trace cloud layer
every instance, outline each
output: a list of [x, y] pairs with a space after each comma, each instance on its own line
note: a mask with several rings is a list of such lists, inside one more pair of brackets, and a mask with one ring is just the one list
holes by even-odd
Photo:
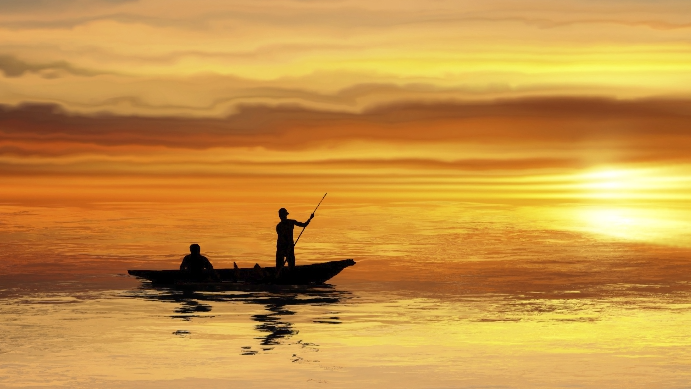
[[617, 148], [621, 158], [648, 158], [661, 161], [688, 158], [688, 129], [691, 124], [691, 100], [652, 99], [629, 101], [600, 98], [568, 98], [530, 98], [499, 100], [490, 102], [443, 103], [435, 104], [412, 103], [383, 106], [356, 113], [320, 111], [289, 105], [274, 107], [260, 106], [242, 106], [237, 113], [221, 118], [140, 117], [108, 114], [92, 115], [74, 115], [55, 105], [25, 105], [18, 107], [7, 106], [0, 108], [0, 132], [4, 141], [27, 145], [78, 144], [104, 146], [140, 146], [200, 150], [220, 147], [233, 148], [260, 148], [272, 150], [292, 151], [350, 142], [377, 142], [395, 144], [474, 144], [504, 146], [515, 145], [548, 149], [580, 148]]
[[[476, 199], [520, 193], [525, 198], [576, 198], [584, 193], [578, 183], [583, 172], [600, 169], [676, 169], [683, 176], [689, 167], [691, 86], [691, 6], [688, 1], [521, 1], [520, 6], [509, 0], [471, 1], [288, 1], [74, 0], [68, 1], [34, 0], [22, 2], [0, 1], [0, 153], [1, 201], [14, 201], [55, 192], [72, 199], [91, 193], [91, 199], [130, 197], [127, 187], [148, 188], [137, 193], [180, 194], [193, 183], [214, 199], [229, 195], [227, 181], [249, 194], [276, 192], [276, 183], [293, 188], [315, 188], [327, 183], [350, 194], [428, 196], [441, 194]], [[678, 193], [669, 186], [655, 184], [669, 193]]]
[[297, 104], [309, 109], [360, 112], [378, 105], [407, 101], [430, 102], [554, 95], [638, 98], [663, 95], [687, 96], [691, 73], [689, 43], [691, 5], [680, 1], [645, 2], [626, 0], [602, 2], [580, 1], [548, 2], [532, 0], [516, 5], [507, 0], [477, 1], [399, 2], [334, 1], [330, 2], [266, 1], [250, 3], [210, 0], [197, 2], [150, 0], [138, 1], [76, 0], [67, 2], [40, 1], [0, 2], [0, 72], [0, 103], [14, 105], [30, 102], [58, 104], [70, 112], [91, 113], [103, 111], [125, 115], [223, 117], [245, 104]]

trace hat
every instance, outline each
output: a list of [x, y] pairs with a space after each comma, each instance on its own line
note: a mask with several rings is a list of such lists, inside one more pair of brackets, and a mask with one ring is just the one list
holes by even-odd
[[286, 208], [281, 208], [281, 210], [280, 208], [278, 212], [279, 214], [280, 215], [284, 214], [286, 215], [290, 214], [289, 213]]

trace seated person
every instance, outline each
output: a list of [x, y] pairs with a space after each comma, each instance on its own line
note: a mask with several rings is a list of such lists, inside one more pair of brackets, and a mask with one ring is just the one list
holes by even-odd
[[213, 267], [209, 260], [204, 256], [200, 255], [200, 246], [197, 244], [191, 244], [190, 247], [190, 254], [185, 256], [180, 266], [180, 270], [196, 275], [208, 274], [212, 275], [215, 274]]

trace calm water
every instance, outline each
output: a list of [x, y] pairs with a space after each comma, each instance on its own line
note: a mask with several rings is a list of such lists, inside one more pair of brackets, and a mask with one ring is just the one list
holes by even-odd
[[[442, 203], [324, 206], [297, 246], [298, 263], [353, 258], [357, 263], [323, 287], [266, 289], [253, 288], [219, 292], [186, 292], [153, 288], [125, 275], [127, 268], [175, 268], [191, 242], [198, 242], [216, 267], [272, 265], [276, 205], [202, 205], [104, 204], [85, 208], [4, 206], [0, 223], [2, 253], [0, 296], [0, 387], [323, 387], [346, 388], [379, 387], [427, 388], [568, 387], [683, 388], [691, 381], [691, 255], [683, 243], [684, 233], [677, 231], [678, 244], [646, 240], [657, 226], [647, 223], [645, 231], [630, 222], [625, 230], [612, 221], [612, 233], [599, 221], [596, 230], [566, 214], [595, 212], [572, 207], [561, 213], [537, 208]], [[287, 207], [295, 218], [309, 214], [311, 205], [295, 204]]]

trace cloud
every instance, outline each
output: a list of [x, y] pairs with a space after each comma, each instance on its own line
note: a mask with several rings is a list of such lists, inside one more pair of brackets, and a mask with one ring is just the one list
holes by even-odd
[[[489, 102], [439, 103], [411, 103], [383, 106], [360, 113], [347, 113], [312, 110], [293, 106], [243, 106], [236, 114], [223, 118], [193, 118], [118, 116], [110, 114], [92, 115], [70, 115], [55, 105], [24, 105], [16, 107], [5, 106], [0, 109], [0, 138], [13, 144], [47, 145], [66, 144], [106, 147], [158, 147], [200, 151], [218, 148], [257, 148], [289, 152], [341, 146], [352, 142], [395, 145], [410, 145], [424, 150], [427, 145], [453, 144], [479, 148], [488, 147], [497, 150], [493, 158], [501, 169], [502, 160], [515, 159], [517, 153], [523, 153], [522, 162], [508, 162], [527, 165], [561, 166], [602, 162], [622, 162], [689, 161], [691, 145], [691, 100], [634, 100], [624, 101], [600, 98], [555, 98], [508, 99]], [[457, 167], [493, 168], [486, 161], [470, 160], [459, 154]], [[398, 166], [424, 164], [418, 159], [398, 160]], [[382, 155], [380, 163], [385, 163], [386, 155]], [[355, 161], [341, 163], [353, 165]], [[421, 159], [436, 159], [432, 156]]]
[[[434, 7], [423, 1], [409, 2], [405, 8], [398, 3], [382, 2], [375, 4], [359, 1], [332, 2], [278, 1], [266, 1], [250, 3], [219, 1], [197, 1], [192, 8], [186, 2], [164, 1], [151, 1], [126, 8], [121, 12], [100, 12], [118, 5], [138, 2], [134, 0], [41, 0], [7, 1], [0, 0], [0, 11], [11, 13], [24, 13], [22, 20], [7, 19], [4, 25], [13, 29], [36, 28], [70, 28], [97, 21], [113, 21], [125, 24], [142, 24], [159, 27], [175, 27], [192, 30], [215, 30], [214, 26], [224, 23], [242, 24], [272, 29], [316, 29], [351, 34], [364, 31], [371, 33], [376, 31], [424, 26], [444, 29], [464, 27], [473, 24], [505, 25], [517, 23], [539, 28], [554, 28], [578, 25], [609, 24], [665, 30], [689, 28], [689, 21], [678, 16], [689, 10], [688, 3], [681, 1], [657, 2], [653, 5], [645, 2], [618, 1], [600, 2], [566, 1], [555, 3], [536, 1], [525, 1], [520, 8], [511, 7], [508, 1], [472, 2], [436, 2]], [[32, 16], [55, 10], [63, 11], [49, 18]]]
[[[4, 47], [0, 63], [0, 103], [17, 104], [28, 101], [60, 104], [72, 112], [108, 111], [118, 114], [162, 116], [223, 116], [242, 104], [300, 104], [315, 110], [357, 111], [391, 101], [422, 101], [424, 92], [408, 86], [427, 84], [432, 100], [476, 98], [481, 94], [488, 98], [534, 95], [601, 95], [625, 98], [685, 94], [691, 71], [686, 37], [690, 3], [610, 1], [601, 3], [569, 0], [563, 2], [527, 1], [515, 8], [510, 1], [406, 2], [405, 7], [395, 2], [334, 1], [330, 2], [274, 1], [249, 2], [157, 0], [126, 2], [72, 0], [60, 1], [1, 2], [0, 7], [0, 46]], [[362, 85], [380, 85], [371, 93], [350, 98], [339, 92]], [[37, 86], [36, 76], [61, 78]], [[2, 7], [27, 10], [19, 14], [2, 12]], [[88, 75], [105, 75], [85, 80]]]
[[52, 78], [59, 77], [60, 73], [65, 72], [73, 75], [84, 76], [92, 76], [99, 73], [77, 68], [64, 61], [59, 61], [41, 64], [31, 64], [8, 55], [0, 55], [0, 71], [2, 71], [6, 77], [19, 77], [28, 72], [33, 73], [38, 73], [42, 75], [46, 78]]
[[135, 2], [139, 0], [0, 0], [0, 12], [14, 13], [25, 12], [34, 12], [62, 10], [73, 7], [84, 7], [108, 5], [115, 5], [125, 3]]

